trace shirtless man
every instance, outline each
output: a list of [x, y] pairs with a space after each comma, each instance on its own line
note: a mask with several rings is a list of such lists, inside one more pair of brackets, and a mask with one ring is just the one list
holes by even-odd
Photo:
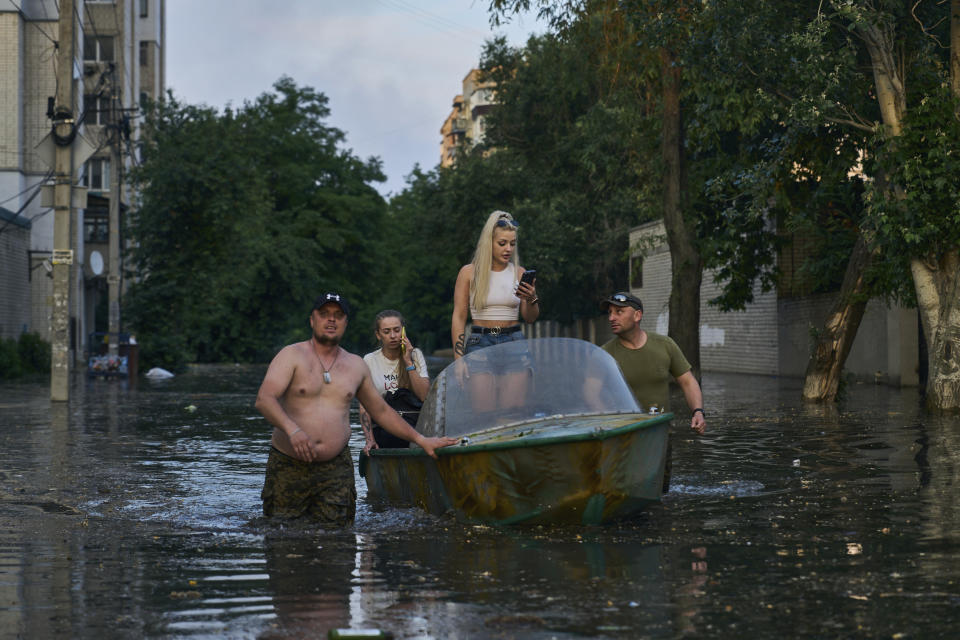
[[292, 517], [308, 515], [326, 525], [345, 526], [352, 522], [355, 512], [356, 492], [352, 462], [347, 444], [350, 436], [349, 409], [355, 395], [373, 419], [389, 432], [420, 446], [433, 458], [436, 448], [456, 443], [454, 438], [424, 438], [386, 404], [373, 385], [368, 368], [361, 358], [338, 346], [345, 332], [350, 310], [344, 296], [327, 292], [316, 299], [309, 318], [312, 339], [284, 347], [274, 358], [259, 389], [255, 406], [274, 427], [262, 495], [264, 515]]

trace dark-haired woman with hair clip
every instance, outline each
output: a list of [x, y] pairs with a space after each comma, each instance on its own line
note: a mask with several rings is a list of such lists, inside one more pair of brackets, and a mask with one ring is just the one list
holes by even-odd
[[[371, 378], [376, 388], [392, 407], [413, 426], [416, 422], [416, 412], [429, 390], [429, 380], [426, 362], [421, 350], [414, 348], [406, 334], [404, 318], [399, 311], [388, 309], [377, 314], [374, 323], [374, 332], [381, 348], [365, 355], [364, 360], [371, 372]], [[408, 447], [408, 442], [394, 436], [371, 421], [370, 416], [360, 405], [360, 419], [366, 440], [364, 451], [376, 448], [391, 448]]]

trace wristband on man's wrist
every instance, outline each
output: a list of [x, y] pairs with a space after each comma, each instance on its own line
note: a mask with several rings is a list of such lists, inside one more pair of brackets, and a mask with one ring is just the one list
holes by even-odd
[[703, 409], [699, 407], [693, 409], [692, 413], [695, 413], [700, 412], [704, 417], [705, 419], [705, 413]]
[[416, 370], [416, 366], [412, 364], [406, 367], [407, 372], [408, 371], [412, 371]]

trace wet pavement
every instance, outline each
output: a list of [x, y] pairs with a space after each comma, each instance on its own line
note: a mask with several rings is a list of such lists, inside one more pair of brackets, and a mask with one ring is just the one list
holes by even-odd
[[[710, 430], [700, 439], [675, 420], [673, 481], [665, 500], [632, 521], [604, 527], [494, 529], [367, 502], [364, 482], [358, 478], [358, 517], [353, 529], [334, 533], [262, 520], [259, 497], [270, 432], [252, 404], [265, 367], [200, 367], [166, 382], [74, 379], [70, 403], [50, 405], [48, 388], [38, 383], [0, 384], [0, 638], [325, 638], [330, 628], [379, 628], [399, 638], [799, 638], [954, 638], [960, 617], [960, 418], [923, 416], [915, 390], [853, 385], [836, 411], [803, 406], [799, 380], [707, 374], [703, 383]], [[355, 459], [363, 438], [356, 426], [350, 445]]]

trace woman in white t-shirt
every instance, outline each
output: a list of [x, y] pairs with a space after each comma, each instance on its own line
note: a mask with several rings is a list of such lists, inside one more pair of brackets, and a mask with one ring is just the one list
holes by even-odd
[[[370, 370], [373, 383], [381, 395], [385, 397], [402, 389], [410, 390], [422, 403], [429, 389], [429, 380], [426, 362], [422, 352], [413, 346], [405, 332], [405, 320], [399, 311], [389, 309], [379, 312], [375, 318], [375, 336], [382, 347], [365, 355], [364, 359]], [[360, 419], [366, 441], [364, 452], [380, 447], [387, 448], [408, 447], [408, 441], [397, 438], [372, 422], [369, 415], [361, 404], [360, 409]], [[416, 420], [407, 420], [414, 424]]]

